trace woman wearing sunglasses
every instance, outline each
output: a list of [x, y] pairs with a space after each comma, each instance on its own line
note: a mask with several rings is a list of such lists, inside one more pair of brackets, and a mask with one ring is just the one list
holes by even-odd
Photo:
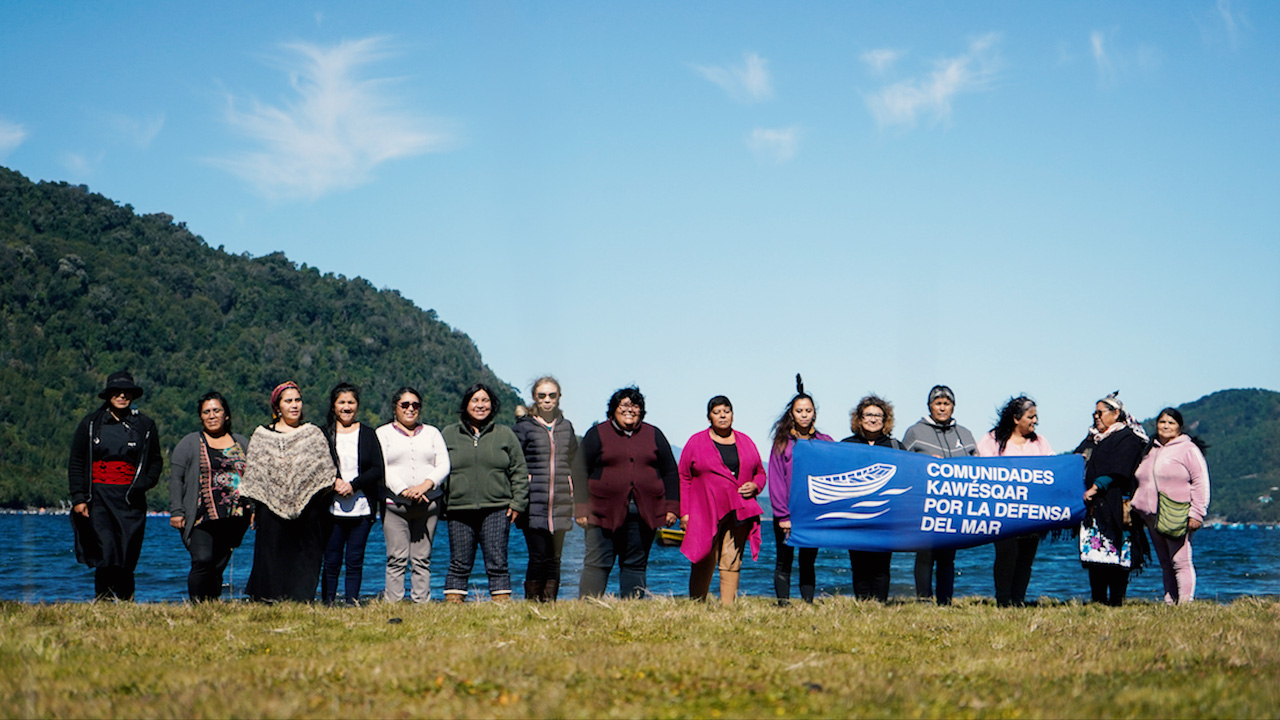
[[529, 471], [530, 487], [529, 511], [516, 521], [525, 536], [529, 557], [524, 586], [526, 599], [543, 602], [556, 601], [561, 577], [561, 557], [566, 533], [573, 525], [573, 483], [571, 469], [578, 445], [573, 426], [560, 410], [561, 389], [556, 378], [545, 376], [535, 381], [533, 387], [534, 403], [528, 408], [516, 408], [517, 420], [513, 429], [521, 445]]
[[450, 471], [450, 460], [442, 435], [438, 429], [420, 421], [421, 395], [413, 388], [403, 387], [394, 394], [392, 400], [393, 420], [377, 429], [376, 434], [381, 446], [385, 467], [384, 531], [387, 559], [383, 600], [398, 603], [404, 596], [406, 566], [411, 563], [411, 599], [419, 604], [430, 600], [430, 566], [432, 542], [441, 513], [442, 484]]

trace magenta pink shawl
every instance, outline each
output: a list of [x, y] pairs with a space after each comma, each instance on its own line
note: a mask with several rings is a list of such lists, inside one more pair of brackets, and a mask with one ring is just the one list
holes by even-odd
[[[754, 482], [762, 492], [766, 483], [765, 471], [758, 451], [753, 441], [743, 433], [734, 431], [739, 457], [741, 480], [735, 478], [722, 459], [712, 439], [709, 429], [693, 434], [684, 446], [679, 462], [681, 516], [689, 516], [681, 551], [691, 562], [697, 562], [707, 557], [711, 550], [719, 520], [730, 512], [735, 512], [738, 520], [762, 516], [762, 510], [756, 499], [744, 499], [736, 489], [747, 482]], [[757, 561], [761, 542], [760, 522], [756, 521], [749, 536], [752, 559]]]

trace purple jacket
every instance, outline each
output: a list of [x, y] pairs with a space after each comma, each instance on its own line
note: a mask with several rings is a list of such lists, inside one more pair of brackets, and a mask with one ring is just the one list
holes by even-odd
[[[791, 483], [792, 465], [792, 457], [795, 440], [790, 438], [781, 452], [775, 449], [771, 451], [768, 466], [769, 499], [772, 507], [774, 521], [789, 520], [789, 495]], [[831, 436], [818, 432], [815, 436], [816, 440], [829, 441], [834, 440]]]

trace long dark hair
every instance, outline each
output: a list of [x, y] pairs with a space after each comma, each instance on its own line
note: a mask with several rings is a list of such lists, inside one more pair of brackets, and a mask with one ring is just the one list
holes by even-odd
[[500, 410], [500, 400], [494, 391], [487, 385], [483, 383], [475, 383], [464, 391], [459, 408], [459, 418], [464, 426], [472, 426], [471, 417], [468, 411], [468, 405], [473, 396], [483, 390], [491, 400], [491, 411], [489, 417], [478, 427], [482, 427], [494, 421]]
[[[1016, 421], [1036, 406], [1036, 402], [1024, 394], [1009, 399], [999, 411], [999, 417], [995, 426], [992, 430], [994, 437], [997, 441], [999, 453], [1003, 454], [1004, 450], [1016, 427]], [[1027, 438], [1033, 442], [1037, 440], [1038, 435], [1033, 431]]]
[[1183, 416], [1177, 409], [1170, 407], [1166, 407], [1156, 415], [1157, 431], [1152, 433], [1151, 439], [1148, 445], [1148, 452], [1154, 444], [1157, 438], [1158, 432], [1158, 423], [1161, 416], [1168, 415], [1175, 421], [1178, 427], [1180, 434], [1186, 434], [1191, 441], [1198, 447], [1202, 454], [1207, 454], [1208, 450], [1211, 446], [1200, 438], [1191, 434], [1186, 432]]
[[353, 394], [358, 406], [360, 402], [360, 393], [358, 387], [350, 383], [344, 381], [334, 386], [329, 393], [329, 400], [327, 410], [327, 416], [326, 425], [335, 432], [338, 421], [335, 406], [337, 399], [344, 393], [349, 393]]
[[814, 422], [810, 429], [812, 434], [816, 434], [816, 422], [817, 416], [816, 403], [810, 395], [805, 392], [801, 374], [796, 373], [796, 393], [787, 404], [783, 412], [773, 426], [773, 450], [780, 453], [797, 430], [792, 412], [796, 403], [802, 399], [807, 400], [814, 405]]
[[197, 403], [197, 410], [198, 416], [203, 410], [203, 405], [210, 400], [215, 400], [219, 402], [224, 412], [224, 431], [229, 434], [232, 430], [231, 417], [231, 409], [228, 401], [220, 392], [214, 391], [209, 391], [200, 397]]

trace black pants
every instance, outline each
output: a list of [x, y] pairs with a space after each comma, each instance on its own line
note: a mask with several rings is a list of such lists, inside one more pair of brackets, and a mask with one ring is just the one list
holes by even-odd
[[637, 512], [629, 512], [621, 527], [611, 530], [589, 524], [585, 530], [585, 548], [584, 566], [580, 581], [580, 597], [598, 597], [604, 595], [612, 568], [616, 559], [620, 570], [619, 596], [625, 598], [640, 597], [647, 587], [647, 565], [650, 551], [656, 532], [646, 524]]
[[1030, 534], [994, 542], [995, 554], [993, 571], [995, 594], [998, 606], [1021, 606], [1025, 604], [1026, 594], [1032, 571], [1032, 567], [1040, 539], [1039, 535]]
[[526, 582], [532, 582], [554, 580], [559, 582], [561, 573], [561, 557], [567, 529], [553, 531], [525, 527], [523, 531], [528, 551], [528, 563], [525, 578]]
[[871, 552], [850, 550], [849, 554], [853, 581], [853, 589], [856, 597], [861, 600], [877, 599], [881, 602], [887, 601], [890, 587], [890, 571], [892, 552]]
[[[776, 561], [774, 575], [774, 585], [776, 598], [780, 600], [790, 599], [791, 572], [796, 549], [785, 543], [787, 534], [774, 520], [773, 528], [776, 545]], [[817, 554], [817, 548], [799, 548], [799, 589], [802, 599], [807, 602], [813, 602], [816, 582], [815, 563]]]
[[445, 585], [445, 595], [455, 594], [466, 595], [477, 547], [481, 550], [489, 583], [490, 596], [510, 595], [511, 591], [507, 554], [510, 526], [505, 507], [448, 512], [448, 529], [450, 545], [450, 560]]
[[94, 574], [95, 588], [95, 597], [102, 599], [115, 599], [127, 601], [133, 599], [135, 592], [135, 586], [134, 569], [121, 567], [97, 567]]
[[917, 552], [914, 567], [914, 576], [917, 596], [921, 598], [934, 597], [933, 569], [935, 562], [937, 566], [936, 589], [936, 600], [938, 605], [950, 605], [953, 597], [955, 572], [954, 566], [956, 549], [939, 550]]
[[1090, 581], [1092, 598], [1093, 602], [1114, 606], [1121, 606], [1125, 599], [1130, 572], [1129, 568], [1116, 565], [1087, 564], [1087, 568]]
[[357, 602], [361, 590], [365, 550], [374, 519], [372, 515], [353, 517], [334, 517], [332, 530], [326, 548], [321, 583], [321, 595], [323, 603], [330, 604], [336, 601], [338, 581], [345, 560], [346, 571], [344, 600], [349, 603]]
[[191, 528], [187, 547], [191, 557], [191, 566], [188, 577], [188, 590], [191, 601], [196, 602], [220, 599], [224, 573], [235, 548], [239, 546], [249, 525], [249, 516], [202, 521]]

